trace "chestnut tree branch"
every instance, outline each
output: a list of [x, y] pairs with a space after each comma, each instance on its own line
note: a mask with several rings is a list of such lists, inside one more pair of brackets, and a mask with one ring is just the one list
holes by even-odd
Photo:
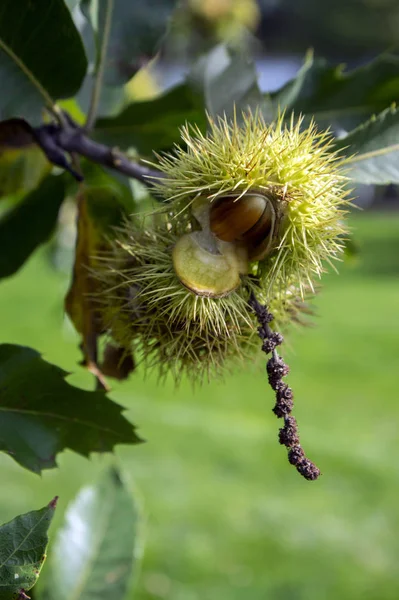
[[67, 113], [64, 113], [64, 120], [63, 124], [53, 123], [45, 124], [31, 130], [34, 139], [41, 148], [50, 162], [69, 171], [78, 181], [82, 181], [83, 177], [73, 166], [70, 156], [75, 154], [86, 158], [96, 163], [112, 169], [128, 177], [136, 179], [149, 186], [153, 183], [154, 178], [159, 178], [163, 176], [161, 172], [133, 162], [123, 153], [117, 149], [94, 141], [89, 137], [85, 129], [76, 124]]

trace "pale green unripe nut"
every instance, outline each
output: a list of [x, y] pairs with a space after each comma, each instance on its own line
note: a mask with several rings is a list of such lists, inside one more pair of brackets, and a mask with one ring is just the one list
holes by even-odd
[[184, 235], [175, 245], [172, 256], [175, 273], [183, 284], [197, 295], [215, 298], [222, 297], [237, 289], [240, 283], [240, 274], [248, 274], [249, 262], [263, 258], [271, 247], [275, 225], [275, 212], [270, 200], [262, 194], [249, 193], [239, 196], [234, 194], [218, 198], [215, 202], [211, 203], [202, 199], [193, 204], [192, 214], [203, 229]]
[[216, 298], [225, 296], [235, 290], [240, 284], [240, 258], [233, 243], [221, 242], [212, 248], [205, 248], [204, 232], [194, 232], [183, 236], [177, 241], [172, 253], [172, 259], [175, 273], [183, 284], [197, 295]]

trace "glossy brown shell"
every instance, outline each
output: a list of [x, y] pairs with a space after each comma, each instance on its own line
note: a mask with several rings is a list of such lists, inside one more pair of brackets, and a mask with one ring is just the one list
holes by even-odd
[[275, 211], [271, 202], [266, 196], [256, 193], [248, 193], [241, 196], [228, 196], [222, 197], [213, 202], [210, 208], [210, 228], [212, 232], [218, 239], [228, 242], [240, 242], [246, 247], [249, 260], [260, 260], [266, 256], [270, 249], [276, 221]]

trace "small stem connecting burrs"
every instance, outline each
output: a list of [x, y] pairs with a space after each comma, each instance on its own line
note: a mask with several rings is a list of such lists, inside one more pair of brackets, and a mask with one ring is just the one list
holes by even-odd
[[275, 348], [283, 342], [283, 337], [280, 333], [271, 331], [270, 324], [274, 317], [264, 305], [260, 304], [252, 292], [248, 303], [256, 314], [259, 325], [258, 334], [262, 341], [262, 350], [267, 354], [273, 354], [267, 363], [267, 371], [269, 384], [276, 393], [276, 402], [273, 411], [277, 417], [284, 419], [284, 425], [279, 432], [279, 440], [281, 444], [287, 447], [289, 461], [306, 480], [316, 480], [320, 474], [318, 467], [307, 458], [300, 444], [297, 421], [291, 414], [293, 407], [293, 391], [282, 379], [288, 374], [289, 368], [278, 354]]

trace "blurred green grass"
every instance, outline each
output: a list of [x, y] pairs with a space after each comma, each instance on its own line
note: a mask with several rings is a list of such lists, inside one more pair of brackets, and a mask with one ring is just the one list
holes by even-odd
[[[152, 377], [145, 381], [139, 371], [128, 384], [116, 385], [113, 397], [128, 408], [128, 417], [135, 422], [148, 442], [138, 447], [120, 447], [117, 453], [146, 509], [146, 551], [134, 593], [135, 600], [165, 599], [170, 600], [391, 600], [399, 598], [399, 404], [398, 400], [399, 308], [399, 214], [363, 214], [352, 216], [351, 223], [362, 251], [355, 265], [343, 264], [340, 276], [328, 275], [315, 305], [317, 309], [316, 328], [294, 330], [289, 338], [292, 349], [286, 357], [292, 369], [288, 379], [295, 392], [295, 410], [305, 451], [321, 468], [324, 476], [317, 482], [305, 482], [287, 462], [286, 453], [276, 440], [279, 423], [271, 412], [274, 397], [266, 382], [263, 363], [194, 392], [187, 383], [175, 391], [170, 381], [160, 388]], [[69, 381], [89, 387], [91, 378], [77, 367], [76, 336], [63, 321], [62, 298], [68, 282], [50, 268], [42, 252], [32, 258], [20, 274], [2, 284], [0, 299], [0, 341], [30, 345], [40, 350], [46, 359], [76, 373]], [[23, 470], [4, 454], [0, 456], [1, 479], [0, 522], [43, 504], [57, 494], [61, 496], [57, 520], [80, 486], [94, 479], [97, 472], [109, 462], [109, 457], [94, 457], [91, 462], [67, 452], [59, 457], [59, 470], [47, 472], [40, 478]]]

